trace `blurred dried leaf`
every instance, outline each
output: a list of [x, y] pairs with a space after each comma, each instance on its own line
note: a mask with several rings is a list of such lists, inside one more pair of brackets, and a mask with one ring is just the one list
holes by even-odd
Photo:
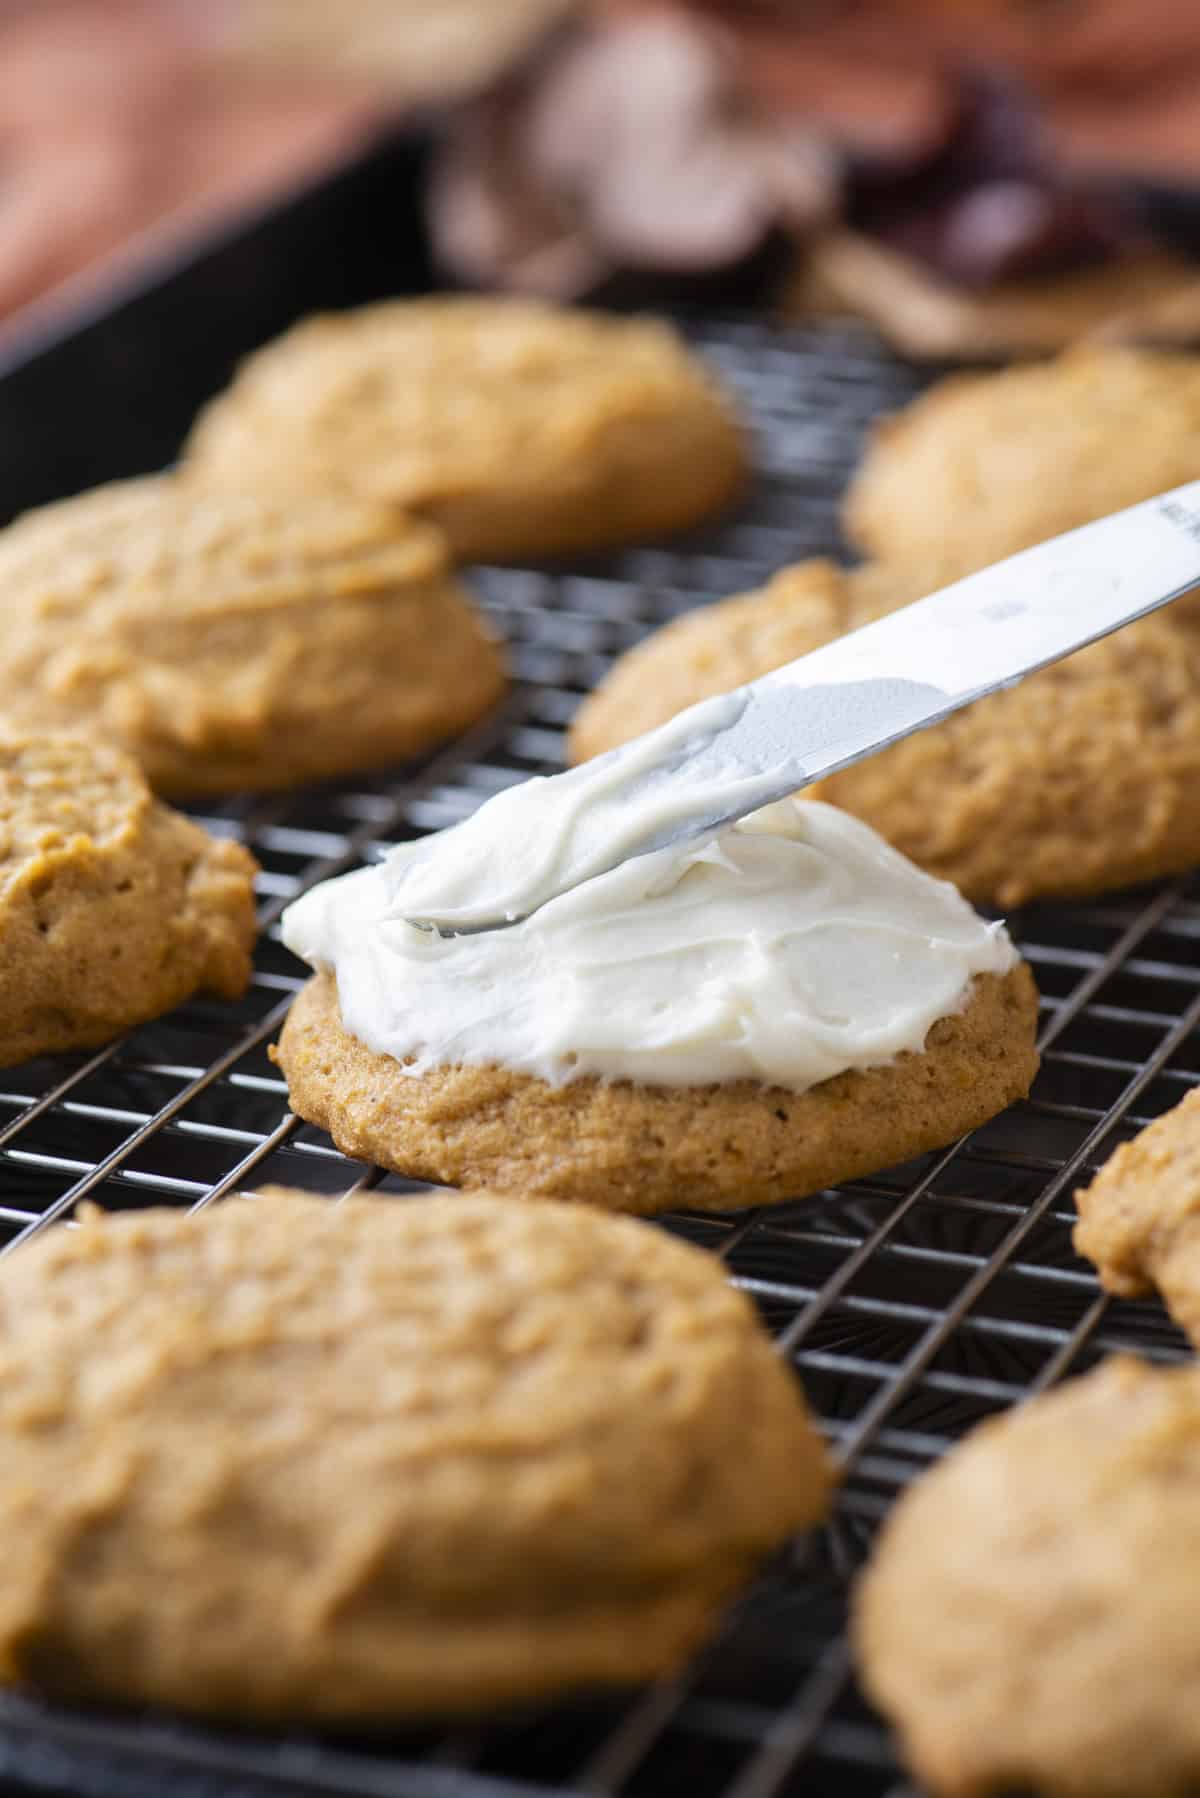
[[1085, 269], [996, 284], [982, 293], [958, 288], [921, 264], [859, 234], [842, 231], [831, 234], [802, 252], [781, 303], [782, 316], [793, 321], [818, 314], [847, 313], [869, 320], [898, 351], [919, 360], [966, 360], [1052, 353], [1085, 337], [1187, 344], [1200, 338], [1200, 277], [1195, 266], [1165, 253], [1148, 253]]
[[754, 252], [777, 225], [801, 233], [832, 217], [840, 190], [835, 156], [818, 137], [789, 120], [749, 107], [719, 35], [681, 17], [654, 14], [575, 34], [506, 92], [475, 104], [452, 126], [432, 187], [432, 215], [436, 244], [447, 266], [468, 278], [565, 295], [582, 292], [615, 268], [673, 274], [706, 272], [735, 265]]

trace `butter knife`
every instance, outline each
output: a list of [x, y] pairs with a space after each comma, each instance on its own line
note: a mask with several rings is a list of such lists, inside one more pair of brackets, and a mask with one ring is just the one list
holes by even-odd
[[581, 883], [636, 856], [703, 836], [874, 753], [1171, 602], [1200, 584], [1200, 480], [1030, 548], [879, 619], [719, 698], [703, 701], [651, 732], [562, 775], [531, 780], [493, 798], [463, 823], [418, 845], [387, 873], [393, 915], [446, 935], [504, 927]]

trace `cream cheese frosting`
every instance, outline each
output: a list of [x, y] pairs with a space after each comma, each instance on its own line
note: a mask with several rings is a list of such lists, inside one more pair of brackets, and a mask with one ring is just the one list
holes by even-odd
[[400, 899], [405, 863], [419, 846], [400, 845], [386, 862], [320, 885], [286, 909], [283, 940], [303, 961], [335, 975], [344, 1027], [370, 1049], [393, 1057], [415, 1076], [443, 1064], [499, 1064], [558, 1086], [582, 1075], [674, 1086], [751, 1079], [800, 1092], [844, 1070], [884, 1064], [904, 1051], [919, 1051], [933, 1022], [964, 1008], [976, 975], [1008, 973], [1018, 958], [1002, 924], [982, 920], [952, 886], [927, 876], [861, 822], [821, 802], [784, 800], [706, 839], [645, 854], [576, 886], [509, 928], [474, 935], [440, 936], [407, 923]]
[[693, 814], [712, 805], [711, 823], [748, 815], [779, 795], [805, 784], [802, 764], [782, 789], [764, 790], [764, 779], [718, 751], [716, 771], [704, 753], [742, 716], [751, 702], [751, 689], [744, 687], [699, 703], [655, 729], [579, 766], [548, 777], [533, 777], [495, 795], [460, 824], [424, 840], [389, 869], [389, 885], [399, 914], [446, 931], [468, 930], [525, 918], [549, 900], [635, 856], [666, 846]]

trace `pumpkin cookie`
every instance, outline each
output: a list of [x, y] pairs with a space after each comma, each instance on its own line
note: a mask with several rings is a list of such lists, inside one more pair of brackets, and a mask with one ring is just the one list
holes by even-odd
[[[452, 878], [468, 826], [392, 850], [386, 861], [312, 888], [283, 913], [283, 942], [319, 973], [292, 1005], [277, 1052], [296, 1112], [328, 1129], [345, 1151], [426, 1179], [592, 1203], [647, 1215], [683, 1205], [716, 1210], [788, 1200], [944, 1145], [1025, 1094], [1036, 1070], [1036, 990], [1002, 925], [982, 920], [950, 885], [931, 880], [860, 822], [829, 806], [785, 800], [695, 842], [676, 843], [586, 879], [504, 928], [447, 936], [406, 921], [407, 877]], [[537, 853], [554, 866], [562, 845], [552, 801], [536, 829], [547, 782], [515, 799]], [[491, 800], [489, 875], [505, 891], [504, 842], [515, 800]]]
[[187, 490], [167, 476], [115, 484], [28, 514], [0, 534], [0, 718], [33, 730], [92, 726], [136, 755], [154, 786], [170, 794], [281, 786], [383, 763], [423, 749], [479, 718], [497, 698], [505, 682], [501, 654], [479, 614], [448, 568], [444, 542], [435, 529], [341, 496], [311, 496], [302, 503], [241, 493], [216, 496]]
[[196, 485], [240, 488], [267, 483], [325, 491], [337, 487], [408, 510], [441, 526], [461, 560], [513, 560], [656, 536], [697, 522], [730, 499], [747, 474], [746, 447], [730, 401], [700, 362], [665, 323], [559, 309], [532, 301], [440, 297], [311, 318], [244, 362], [231, 387], [202, 412], [187, 444], [185, 474]]
[[1200, 357], [1166, 351], [1089, 347], [1070, 351], [1057, 359], [988, 373], [950, 376], [878, 427], [848, 494], [843, 516], [847, 533], [863, 552], [896, 563], [940, 570], [940, 583], [1200, 476]]
[[633, 1222], [546, 1205], [521, 1207], [491, 1198], [329, 1201], [279, 1190], [198, 1213], [85, 1214], [78, 1230], [54, 1229], [0, 1267], [0, 1520], [21, 1547], [0, 1589], [0, 1677], [74, 1700], [129, 1702], [254, 1721], [380, 1721], [488, 1708], [588, 1684], [633, 1682], [671, 1671], [712, 1626], [720, 1604], [773, 1546], [822, 1514], [830, 1476], [798, 1390], [746, 1300], [706, 1254]]
[[249, 982], [254, 931], [253, 860], [239, 844], [213, 839], [199, 826], [154, 799], [135, 763], [110, 746], [64, 737], [8, 737], [0, 738], [0, 1065], [11, 1065], [36, 1055], [98, 1044], [173, 1007], [201, 988], [233, 1000]]
[[[861, 817], [922, 868], [954, 883], [975, 902], [1009, 908], [1036, 897], [1089, 894], [1188, 868], [1200, 860], [1200, 608], [1182, 601], [806, 790]], [[764, 590], [685, 614], [625, 654], [578, 713], [568, 741], [571, 760], [583, 760], [654, 727], [700, 699], [732, 689], [937, 588], [938, 577], [874, 563], [847, 572], [822, 560], [783, 570]]]
[[389, 1056], [371, 1051], [342, 1026], [335, 981], [319, 974], [299, 993], [272, 1056], [286, 1075], [293, 1110], [328, 1131], [342, 1152], [427, 1180], [468, 1187], [484, 1183], [514, 1194], [573, 1200], [645, 1216], [683, 1207], [719, 1211], [790, 1200], [904, 1161], [952, 1141], [1027, 1093], [1038, 1063], [1033, 1046], [1038, 996], [1023, 963], [1004, 976], [980, 975], [965, 1009], [934, 1024], [923, 1050], [881, 1067], [843, 1072], [802, 1093], [749, 1081], [676, 1087], [581, 1079], [559, 1087], [498, 1065], [437, 1067], [413, 1076]]
[[1200, 1565], [1200, 1374], [1193, 1367], [1163, 1370], [1121, 1357], [1010, 1414], [983, 1425], [905, 1495], [890, 1516], [857, 1596], [856, 1637], [866, 1688], [899, 1730], [909, 1761], [925, 1787], [948, 1798], [976, 1798], [1030, 1789], [1047, 1798], [1179, 1798], [1200, 1786], [1200, 1650], [1195, 1621], [1195, 1571]]
[[1079, 1219], [1073, 1238], [1078, 1253], [1095, 1262], [1105, 1289], [1124, 1297], [1139, 1297], [1157, 1288], [1175, 1319], [1196, 1343], [1200, 1343], [1200, 1092], [1199, 1088], [1116, 1150], [1089, 1187], [1075, 1193]]

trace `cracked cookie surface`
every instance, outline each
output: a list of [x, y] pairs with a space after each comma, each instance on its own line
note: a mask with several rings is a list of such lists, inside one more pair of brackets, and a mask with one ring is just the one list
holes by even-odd
[[1074, 1195], [1079, 1217], [1073, 1236], [1076, 1251], [1095, 1263], [1105, 1289], [1121, 1297], [1139, 1297], [1158, 1289], [1172, 1315], [1196, 1344], [1200, 1342], [1200, 1088], [1115, 1150], [1088, 1188]]
[[36, 1055], [96, 1045], [170, 1009], [200, 989], [234, 1000], [248, 984], [255, 931], [253, 880], [257, 865], [243, 847], [217, 838], [154, 798], [135, 762], [115, 748], [70, 737], [22, 737], [0, 734], [0, 1065], [11, 1065]]

